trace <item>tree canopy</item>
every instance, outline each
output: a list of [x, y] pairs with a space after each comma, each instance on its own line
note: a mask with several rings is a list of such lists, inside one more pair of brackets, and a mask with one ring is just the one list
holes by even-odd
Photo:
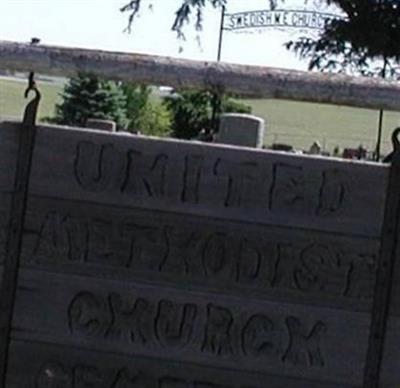
[[115, 82], [101, 79], [96, 75], [81, 72], [69, 79], [68, 83], [65, 85], [63, 93], [61, 94], [62, 102], [56, 106], [56, 117], [50, 120], [60, 124], [85, 126], [88, 119], [92, 118], [97, 119], [114, 120], [119, 128], [124, 128], [127, 123], [127, 119], [125, 109], [126, 99], [121, 90]]
[[[229, 0], [181, 0], [181, 4], [176, 11], [174, 20], [172, 26], [172, 30], [178, 34], [178, 37], [184, 37], [183, 31], [183, 27], [193, 21], [197, 31], [202, 30], [204, 9], [208, 4], [215, 8], [220, 8], [226, 6]], [[119, 10], [122, 12], [129, 14], [127, 29], [127, 31], [131, 31], [134, 20], [136, 16], [140, 11], [145, 0], [131, 0]], [[284, 2], [284, 0], [268, 0], [270, 6], [274, 8], [279, 1]], [[152, 2], [150, 2], [151, 6], [152, 8]], [[194, 14], [194, 20], [192, 18]]]
[[288, 42], [287, 47], [292, 49], [304, 58], [309, 58], [309, 68], [332, 71], [349, 71], [366, 75], [393, 76], [397, 73], [400, 56], [400, 5], [398, 1], [388, 0], [325, 0], [329, 4], [334, 4], [343, 12], [344, 18], [331, 21], [317, 39], [302, 37], [296, 41]]
[[[343, 12], [344, 18], [340, 20], [332, 20], [317, 38], [301, 37], [297, 40], [288, 42], [286, 47], [296, 52], [300, 57], [309, 59], [309, 68], [325, 71], [333, 71], [359, 73], [366, 75], [394, 76], [397, 72], [400, 55], [400, 5], [398, 0], [314, 0], [314, 4], [329, 5], [334, 5]], [[181, 0], [181, 3], [175, 14], [172, 25], [172, 30], [176, 32], [179, 37], [184, 37], [183, 28], [188, 24], [193, 23], [196, 30], [201, 30], [203, 22], [204, 10], [208, 4], [217, 9], [228, 5], [234, 0]], [[120, 11], [129, 14], [127, 30], [131, 30], [135, 17], [145, 2], [152, 4], [152, 0], [130, 0]], [[286, 0], [268, 0], [267, 4], [273, 9]], [[304, 0], [305, 4], [311, 0]]]

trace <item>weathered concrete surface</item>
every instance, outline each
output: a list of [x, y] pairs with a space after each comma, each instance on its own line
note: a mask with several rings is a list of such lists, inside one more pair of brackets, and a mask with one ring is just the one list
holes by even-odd
[[[137, 386], [168, 388], [353, 388], [362, 386], [371, 334], [375, 282], [382, 241], [382, 228], [390, 168], [386, 165], [326, 159], [238, 147], [135, 136], [81, 128], [38, 126], [29, 181], [29, 191], [24, 214], [15, 294], [6, 294], [12, 305], [11, 333], [5, 338], [8, 351], [3, 353], [3, 365], [7, 365], [6, 387], [95, 386], [103, 388]], [[392, 315], [389, 324], [380, 387], [388, 387], [399, 378], [395, 362], [399, 359], [398, 320]], [[6, 170], [16, 173], [17, 125], [4, 122], [1, 127], [0, 158]], [[13, 197], [13, 179], [9, 173], [0, 175], [2, 247], [11, 240], [6, 233], [8, 203]], [[4, 280], [12, 273], [5, 265]]]
[[141, 82], [156, 85], [167, 85], [175, 87], [192, 87], [213, 89], [250, 97], [283, 99], [370, 108], [381, 108], [387, 110], [400, 110], [400, 85], [396, 82], [360, 77], [353, 77], [287, 70], [268, 67], [249, 66], [210, 62], [203, 62], [177, 59], [166, 57], [51, 46], [34, 46], [19, 43], [0, 41], [0, 70], [32, 71], [59, 76], [70, 76], [79, 71], [89, 71], [110, 79]]

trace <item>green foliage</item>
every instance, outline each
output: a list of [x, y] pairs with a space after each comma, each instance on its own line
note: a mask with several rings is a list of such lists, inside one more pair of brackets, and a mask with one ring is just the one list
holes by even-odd
[[[81, 73], [75, 77], [71, 78], [64, 88], [62, 95], [63, 101], [56, 106], [57, 117], [47, 120], [58, 124], [84, 126], [88, 118], [107, 119], [116, 121], [118, 128], [153, 136], [172, 136], [186, 139], [196, 137], [202, 129], [210, 129], [214, 127], [213, 116], [213, 106], [215, 102], [215, 96], [208, 91], [191, 91], [187, 90], [167, 98], [162, 102], [151, 100], [151, 87], [132, 84], [117, 84], [113, 82], [102, 80], [93, 75]], [[243, 104], [223, 95], [219, 105], [218, 113], [230, 112], [245, 113], [251, 113], [251, 107]]]
[[[398, 64], [400, 57], [400, 8], [397, 1], [389, 0], [326, 0], [326, 3], [335, 5], [342, 10], [345, 17], [341, 20], [335, 20], [328, 24], [319, 38], [315, 39], [302, 37], [296, 41], [288, 42], [287, 47], [293, 50], [303, 58], [309, 58], [309, 68], [325, 71], [347, 71], [367, 75], [394, 76], [398, 69]], [[378, 67], [376, 62], [381, 63]]]
[[221, 111], [223, 113], [237, 113], [250, 114], [252, 113], [252, 109], [250, 105], [247, 105], [243, 103], [230, 98], [225, 98], [222, 100]]
[[[288, 42], [286, 47], [297, 53], [300, 57], [309, 59], [309, 68], [324, 71], [333, 71], [359, 73], [364, 75], [395, 76], [400, 72], [398, 64], [400, 57], [400, 6], [398, 0], [313, 0], [314, 4], [322, 4], [334, 5], [342, 10], [345, 17], [341, 20], [335, 20], [327, 24], [319, 38], [302, 37], [295, 41]], [[180, 5], [175, 14], [172, 30], [177, 32], [178, 37], [184, 38], [183, 30], [185, 25], [193, 23], [196, 30], [201, 30], [203, 24], [204, 8], [209, 5], [215, 8], [223, 8], [235, 0], [181, 0]], [[141, 10], [145, 2], [149, 3], [149, 9], [154, 3], [150, 0], [130, 0], [120, 11], [129, 14], [128, 28], [130, 32], [135, 17]], [[280, 0], [267, 0], [267, 4], [272, 9], [283, 3], [290, 4], [290, 1]], [[304, 0], [305, 4], [312, 0]]]
[[[360, 109], [321, 104], [304, 103], [270, 99], [266, 100], [251, 99], [242, 101], [252, 107], [253, 114], [265, 119], [269, 125], [265, 135], [265, 144], [270, 144], [278, 142], [290, 144], [297, 149], [308, 149], [311, 143], [316, 140], [325, 145], [327, 150], [331, 151], [337, 146], [342, 150], [348, 147], [356, 148], [360, 141], [370, 149], [374, 148], [376, 143], [376, 129], [375, 124], [377, 120], [376, 110]], [[23, 97], [23, 85], [18, 81], [0, 79], [0, 118], [14, 118], [19, 120], [27, 102]], [[47, 116], [54, 112], [55, 104], [59, 102], [58, 97], [64, 86], [57, 84], [45, 84], [40, 83], [39, 87], [42, 92], [42, 99], [39, 109], [39, 121], [43, 121], [43, 116]], [[392, 145], [390, 140], [393, 129], [400, 125], [400, 112], [385, 112], [383, 133], [382, 154], [392, 152]]]
[[184, 91], [180, 94], [165, 98], [165, 104], [170, 111], [172, 115], [173, 122], [172, 127], [173, 136], [175, 137], [188, 139], [197, 136], [202, 128], [206, 128], [211, 126], [211, 116], [210, 95], [207, 93], [188, 91]]
[[166, 106], [159, 102], [148, 101], [139, 112], [139, 114], [135, 120], [136, 124], [136, 128], [143, 134], [151, 136], [166, 137], [171, 134], [171, 123], [172, 119], [170, 111], [168, 110]]
[[69, 125], [85, 126], [88, 118], [104, 119], [113, 120], [117, 123], [118, 128], [125, 128], [127, 124], [126, 111], [126, 99], [121, 89], [115, 82], [102, 80], [94, 74], [80, 73], [71, 78], [64, 88], [62, 95], [63, 102], [56, 105], [56, 116], [54, 121], [60, 124]]
[[151, 88], [148, 86], [129, 83], [130, 84], [122, 84], [121, 87], [126, 99], [126, 112], [129, 123], [128, 124], [128, 130], [138, 130], [140, 127], [138, 122], [140, 118], [142, 110], [144, 110], [149, 101], [151, 93]]
[[[172, 132], [174, 137], [188, 139], [196, 137], [202, 129], [206, 129], [210, 130], [213, 126], [212, 118], [214, 97], [210, 92], [204, 91], [198, 91], [184, 90], [178, 94], [165, 98], [165, 104], [172, 114]], [[251, 107], [231, 99], [223, 95], [220, 105], [220, 113], [236, 112], [239, 113], [251, 113]]]
[[163, 137], [169, 135], [171, 131], [171, 115], [168, 109], [161, 103], [151, 100], [151, 87], [143, 85], [131, 84], [122, 84], [121, 87], [126, 99], [126, 112], [129, 123], [127, 129], [133, 132], [139, 132], [146, 135]]

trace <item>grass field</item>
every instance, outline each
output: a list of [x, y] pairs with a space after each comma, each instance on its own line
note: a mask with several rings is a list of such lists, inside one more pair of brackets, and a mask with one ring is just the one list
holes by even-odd
[[[375, 148], [378, 123], [378, 111], [337, 106], [274, 100], [246, 100], [253, 108], [253, 113], [265, 119], [267, 129], [265, 143], [270, 144], [274, 142], [291, 144], [300, 149], [308, 149], [312, 142], [317, 140], [330, 152], [337, 145], [342, 149], [346, 147], [358, 147], [361, 143], [370, 150]], [[384, 112], [384, 127], [382, 147], [386, 153], [391, 149], [390, 136], [394, 128], [400, 125], [400, 112]]]
[[[15, 118], [19, 119], [22, 118], [24, 108], [27, 102], [23, 96], [25, 89], [27, 85], [26, 81], [22, 82], [18, 80], [11, 80], [0, 78], [0, 118]], [[60, 99], [59, 94], [62, 89], [62, 85], [58, 83], [40, 82], [40, 88], [42, 95], [42, 100], [40, 104], [39, 113], [39, 118], [49, 117], [54, 115], [54, 109], [55, 105]]]
[[[269, 145], [275, 142], [292, 144], [296, 149], [308, 149], [312, 142], [317, 141], [330, 152], [337, 145], [342, 149], [346, 147], [356, 147], [361, 144], [371, 150], [375, 148], [378, 118], [378, 111], [343, 107], [276, 100], [244, 100], [244, 102], [252, 106], [254, 115], [262, 117], [266, 120], [266, 131], [265, 144]], [[26, 83], [15, 80], [0, 79], [0, 118], [21, 118], [26, 101], [23, 97], [23, 93]], [[41, 82], [42, 100], [39, 113], [40, 118], [53, 116], [55, 103], [59, 101], [62, 85], [58, 83]], [[384, 153], [388, 152], [391, 147], [389, 139], [392, 130], [400, 124], [400, 113], [394, 112], [385, 112], [384, 121], [384, 128], [382, 148]]]

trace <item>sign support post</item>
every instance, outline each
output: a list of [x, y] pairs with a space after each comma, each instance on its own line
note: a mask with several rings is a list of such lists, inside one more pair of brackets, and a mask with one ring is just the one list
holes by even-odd
[[[221, 102], [221, 97], [219, 92], [218, 91], [214, 91], [213, 99], [212, 116], [212, 124], [214, 132], [218, 132], [218, 117], [217, 117], [220, 112]], [[217, 57], [217, 62], [221, 62], [222, 48], [223, 37], [224, 27], [224, 22], [226, 10], [226, 6], [222, 6], [220, 26], [220, 30], [219, 37]]]
[[222, 6], [221, 18], [220, 27], [219, 40], [217, 58], [217, 62], [220, 62], [221, 60], [222, 48], [223, 37], [224, 29], [224, 22], [226, 11], [226, 7], [224, 6]]

